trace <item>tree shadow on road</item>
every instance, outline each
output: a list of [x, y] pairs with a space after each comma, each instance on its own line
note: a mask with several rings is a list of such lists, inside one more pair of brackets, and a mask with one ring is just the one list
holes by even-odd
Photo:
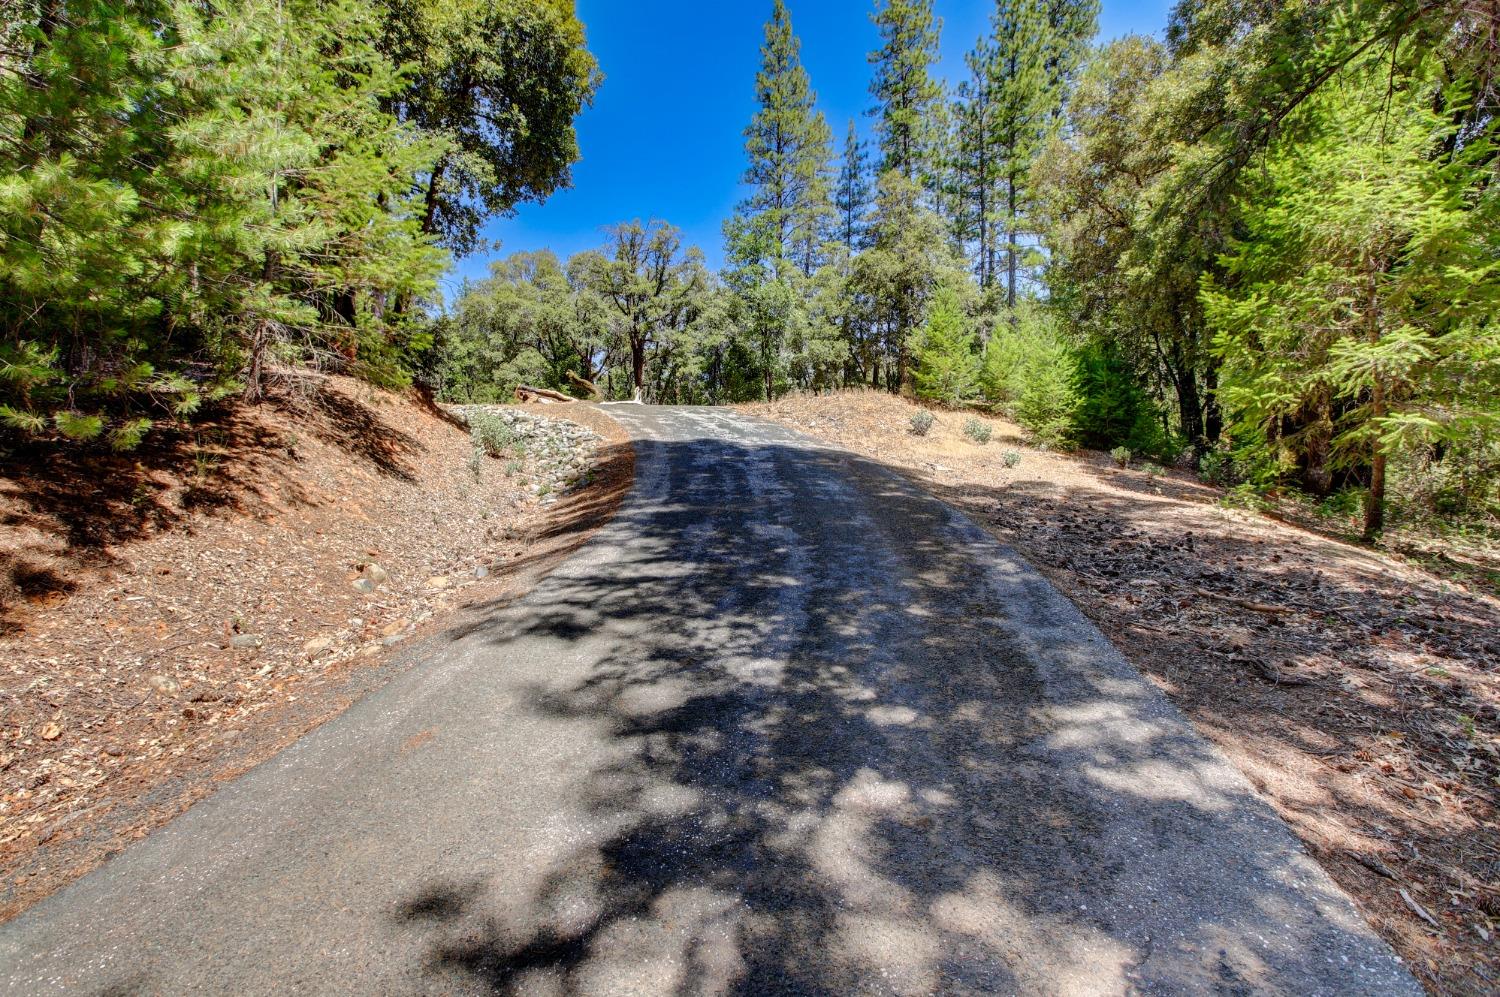
[[428, 944], [428, 972], [456, 986], [522, 993], [1092, 992], [1142, 988], [1244, 990], [1312, 981], [1339, 946], [1364, 947], [1362, 928], [1239, 777], [1023, 562], [874, 462], [788, 442], [743, 443], [707, 438], [641, 444], [639, 485], [613, 523], [514, 612], [464, 636], [503, 653], [527, 640], [567, 649], [583, 662], [575, 672], [515, 675], [522, 712], [581, 739], [567, 766], [528, 777], [563, 780], [575, 807], [557, 832], [514, 843], [547, 855], [523, 882], [497, 883], [488, 869], [457, 862], [409, 896], [395, 920]]

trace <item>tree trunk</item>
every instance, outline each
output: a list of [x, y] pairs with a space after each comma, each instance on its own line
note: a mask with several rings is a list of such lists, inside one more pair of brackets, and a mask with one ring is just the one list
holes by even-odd
[[446, 160], [442, 159], [434, 166], [425, 195], [423, 216], [421, 230], [424, 234], [433, 234], [435, 229], [435, 222], [438, 203], [438, 189], [446, 169]]
[[1370, 487], [1365, 506], [1364, 539], [1368, 541], [1374, 541], [1384, 529], [1385, 511], [1386, 469], [1387, 457], [1378, 448], [1377, 443], [1377, 450], [1372, 459]]
[[1196, 450], [1203, 450], [1206, 435], [1204, 426], [1202, 402], [1199, 394], [1196, 373], [1188, 364], [1174, 363], [1174, 381], [1179, 404], [1179, 415], [1181, 430]]
[[249, 362], [243, 396], [246, 402], [257, 404], [264, 399], [264, 356], [270, 340], [269, 322], [262, 318], [256, 324], [252, 337]]
[[[1378, 437], [1372, 445], [1372, 455], [1370, 485], [1365, 506], [1364, 539], [1372, 541], [1383, 531], [1385, 514], [1386, 470], [1387, 457]], [[1368, 342], [1373, 345], [1380, 340], [1378, 276], [1373, 273], [1370, 278], [1366, 320]], [[1376, 424], [1387, 415], [1387, 399], [1385, 386], [1378, 373], [1373, 378], [1370, 420]]]
[[1223, 432], [1223, 415], [1218, 399], [1217, 364], [1210, 363], [1206, 368], [1204, 374], [1204, 430], [1205, 442], [1209, 447], [1217, 443]]
[[632, 369], [632, 381], [636, 400], [640, 400], [644, 386], [645, 352], [645, 338], [632, 336], [631, 341]]
[[1008, 240], [1007, 255], [1007, 307], [1010, 311], [1010, 320], [1013, 327], [1018, 324], [1015, 310], [1017, 295], [1018, 267], [1017, 251], [1018, 236], [1016, 223], [1017, 217], [1017, 183], [1013, 172], [1007, 179], [1007, 236]]

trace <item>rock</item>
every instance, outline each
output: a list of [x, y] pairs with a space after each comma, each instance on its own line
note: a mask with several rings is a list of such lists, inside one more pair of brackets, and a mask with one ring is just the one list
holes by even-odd
[[382, 636], [388, 637], [395, 636], [404, 633], [411, 625], [411, 621], [406, 618], [401, 618], [391, 622], [381, 629]]
[[371, 562], [364, 567], [362, 571], [362, 576], [370, 581], [373, 585], [377, 587], [389, 580], [389, 573], [379, 564], [375, 562]]
[[427, 580], [426, 587], [431, 590], [437, 591], [445, 589], [452, 583], [447, 576], [433, 576]]
[[351, 584], [354, 589], [359, 592], [366, 595], [373, 594], [376, 590], [377, 586], [367, 578], [363, 577], [358, 577]]
[[180, 685], [174, 678], [161, 674], [151, 675], [148, 683], [153, 689], [165, 695], [175, 695], [180, 689]]
[[310, 640], [303, 645], [303, 654], [310, 660], [316, 659], [330, 650], [334, 643], [333, 638], [321, 637]]
[[478, 579], [483, 579], [489, 576], [490, 570], [487, 566], [480, 565], [474, 569], [474, 577]]
[[404, 640], [404, 636], [399, 634], [386, 637], [382, 642], [384, 646], [389, 647], [394, 646], [400, 643]]
[[236, 634], [231, 637], [229, 643], [231, 648], [238, 649], [251, 650], [258, 649], [263, 646], [264, 641], [261, 636], [252, 634]]
[[58, 739], [63, 731], [60, 725], [55, 722], [49, 722], [38, 731], [38, 735], [42, 740], [51, 741]]

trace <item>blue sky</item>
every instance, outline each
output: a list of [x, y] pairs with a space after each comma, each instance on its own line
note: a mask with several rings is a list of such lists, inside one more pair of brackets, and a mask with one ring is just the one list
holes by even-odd
[[[603, 244], [602, 227], [618, 221], [664, 219], [683, 230], [685, 242], [699, 245], [715, 268], [721, 260], [721, 223], [742, 196], [743, 130], [754, 110], [753, 83], [769, 0], [578, 0], [578, 10], [588, 29], [588, 41], [606, 77], [593, 105], [577, 122], [583, 159], [574, 168], [573, 185], [540, 204], [523, 205], [515, 217], [491, 222], [486, 235], [503, 243], [495, 255], [550, 247], [562, 257]], [[849, 118], [855, 118], [863, 134], [870, 134], [867, 53], [878, 45], [877, 33], [869, 18], [874, 0], [787, 0], [807, 68], [840, 150]], [[936, 10], [943, 19], [943, 73], [956, 80], [963, 75], [963, 55], [985, 29], [992, 4], [987, 0], [936, 0]], [[1172, 0], [1104, 0], [1100, 34], [1105, 39], [1131, 32], [1154, 33], [1164, 28]], [[478, 254], [458, 262], [450, 281], [449, 295], [461, 278], [485, 275], [491, 255]]]

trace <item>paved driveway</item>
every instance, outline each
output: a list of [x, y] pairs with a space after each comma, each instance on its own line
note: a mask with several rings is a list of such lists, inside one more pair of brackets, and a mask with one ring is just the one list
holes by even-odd
[[1420, 994], [1416, 984], [1241, 777], [1028, 565], [950, 509], [870, 462], [725, 410], [611, 407], [638, 443], [638, 484], [613, 523], [523, 600], [416, 650], [423, 663], [83, 880], [0, 929], [0, 990], [11, 993], [805, 993], [1149, 993]]

